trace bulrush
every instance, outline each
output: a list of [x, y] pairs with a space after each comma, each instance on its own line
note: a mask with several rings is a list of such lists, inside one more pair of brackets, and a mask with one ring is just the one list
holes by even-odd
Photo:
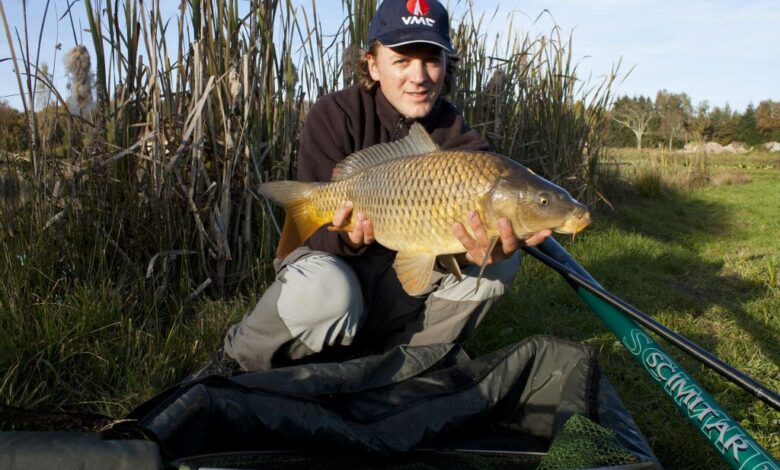
[[68, 102], [72, 112], [83, 115], [91, 110], [93, 103], [93, 99], [94, 77], [91, 71], [91, 59], [88, 49], [83, 45], [78, 45], [67, 52], [64, 60], [69, 82], [68, 87], [71, 92]]

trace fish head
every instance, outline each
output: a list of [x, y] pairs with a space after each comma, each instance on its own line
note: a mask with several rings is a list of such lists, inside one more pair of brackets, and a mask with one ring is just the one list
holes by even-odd
[[526, 168], [519, 165], [520, 169], [500, 178], [491, 193], [490, 204], [491, 212], [496, 217], [506, 217], [511, 221], [518, 238], [525, 238], [541, 230], [550, 229], [558, 233], [573, 234], [580, 233], [591, 221], [588, 207], [577, 201], [563, 188], [535, 174]]

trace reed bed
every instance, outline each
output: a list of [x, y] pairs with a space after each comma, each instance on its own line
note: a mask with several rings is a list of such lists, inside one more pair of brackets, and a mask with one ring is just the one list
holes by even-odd
[[553, 27], [549, 34], [535, 36], [513, 33], [516, 29], [510, 16], [506, 33], [490, 40], [484, 30], [486, 24], [496, 22], [496, 17], [484, 13], [477, 17], [473, 10], [467, 10], [460, 19], [454, 37], [454, 44], [461, 57], [454, 102], [463, 110], [468, 122], [482, 131], [496, 151], [522, 162], [537, 172], [567, 188], [576, 197], [593, 203], [597, 196], [598, 161], [602, 151], [607, 119], [606, 112], [612, 98], [611, 92], [619, 67], [619, 63], [602, 78], [582, 80], [578, 77], [577, 66], [572, 51], [572, 36], [565, 37], [559, 27]]
[[631, 192], [650, 199], [672, 198], [693, 191], [709, 184], [723, 184], [726, 180], [721, 178], [719, 173], [713, 174], [711, 160], [705, 152], [683, 153], [661, 149], [657, 150], [649, 149], [638, 151], [634, 149], [611, 149], [611, 156], [602, 160], [598, 172], [604, 183], [604, 190], [608, 197], [620, 197], [622, 193]]
[[[289, 0], [218, 0], [183, 0], [173, 18], [163, 18], [160, 0], [86, 0], [74, 3], [59, 22], [72, 28], [73, 42], [64, 46], [71, 90], [59, 90], [39, 71], [36, 37], [55, 20], [47, 10], [34, 32], [26, 20], [11, 52], [21, 92], [33, 97], [37, 86], [51, 90], [54, 104], [47, 110], [58, 130], [42, 140], [34, 101], [26, 101], [31, 140], [30, 159], [19, 166], [25, 197], [13, 205], [0, 202], [0, 401], [18, 406], [96, 411], [119, 417], [144, 398], [180, 378], [211, 350], [235, 316], [204, 317], [214, 303], [254, 296], [267, 281], [281, 214], [254, 191], [263, 180], [294, 179], [298, 135], [308, 106], [320, 96], [354, 82], [353, 62], [362, 47], [377, 0], [342, 0], [345, 21], [337, 31], [324, 31], [316, 2], [298, 8]], [[455, 11], [454, 42], [461, 57], [453, 101], [464, 111], [469, 122], [489, 139], [496, 151], [512, 156], [592, 202], [596, 196], [596, 174], [614, 71], [596, 82], [578, 79], [569, 37], [554, 28], [549, 35], [527, 36], [509, 26], [488, 51], [484, 18], [468, 8]], [[76, 8], [83, 10], [91, 48], [78, 43]], [[13, 28], [7, 24], [0, 0], [5, 32], [11, 43]]]

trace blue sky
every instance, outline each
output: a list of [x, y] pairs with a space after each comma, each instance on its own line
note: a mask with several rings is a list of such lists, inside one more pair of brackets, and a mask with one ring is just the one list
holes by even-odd
[[[622, 58], [621, 71], [625, 73], [633, 66], [633, 71], [622, 79], [616, 90], [617, 94], [654, 96], [659, 89], [689, 93], [694, 104], [707, 99], [711, 106], [729, 104], [740, 112], [750, 103], [756, 104], [763, 99], [780, 100], [780, 3], [776, 0], [734, 1], [610, 0], [527, 0], [523, 1], [479, 0], [473, 2], [476, 10], [485, 12], [491, 36], [507, 29], [507, 17], [514, 13], [514, 28], [534, 36], [549, 32], [554, 20], [564, 33], [573, 32], [574, 57], [579, 61], [580, 75], [592, 74], [597, 77], [608, 73], [616, 62]], [[66, 20], [58, 24], [56, 18], [63, 13], [66, 0], [53, 0], [49, 19], [43, 35], [41, 60], [55, 66], [55, 83], [64, 91], [66, 81], [62, 65], [63, 51], [55, 55], [55, 45], [60, 42], [65, 50], [73, 46], [73, 38]], [[21, 107], [10, 61], [0, 63], [0, 96], [16, 107]], [[321, 0], [317, 3], [325, 31], [335, 31], [343, 18], [340, 8], [326, 9], [323, 5], [341, 5], [340, 0]], [[44, 0], [28, 0], [28, 15], [32, 29], [31, 36], [37, 36]], [[11, 28], [22, 26], [21, 0], [3, 0]], [[455, 19], [467, 0], [450, 0], [449, 5]], [[7, 41], [3, 30], [0, 36], [0, 59], [9, 56]], [[174, 13], [180, 0], [161, 0], [164, 11]], [[82, 16], [83, 5], [77, 2], [75, 9]], [[545, 9], [551, 13], [535, 21]]]

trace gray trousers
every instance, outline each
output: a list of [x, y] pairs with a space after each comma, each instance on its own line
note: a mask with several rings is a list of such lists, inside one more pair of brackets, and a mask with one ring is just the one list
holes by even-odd
[[459, 281], [451, 274], [435, 273], [429, 293], [420, 297], [410, 297], [403, 292], [392, 265], [379, 266], [370, 283], [361, 283], [355, 271], [365, 272], [360, 268], [353, 268], [344, 258], [300, 246], [283, 260], [275, 262], [276, 278], [250, 313], [229, 329], [224, 342], [224, 351], [246, 371], [264, 370], [285, 365], [320, 354], [350, 351], [364, 353], [381, 352], [399, 344], [418, 345], [462, 341], [472, 333], [496, 299], [509, 289], [521, 263], [519, 254], [487, 267], [476, 291], [476, 282], [480, 267], [471, 265], [463, 270], [463, 279]]

